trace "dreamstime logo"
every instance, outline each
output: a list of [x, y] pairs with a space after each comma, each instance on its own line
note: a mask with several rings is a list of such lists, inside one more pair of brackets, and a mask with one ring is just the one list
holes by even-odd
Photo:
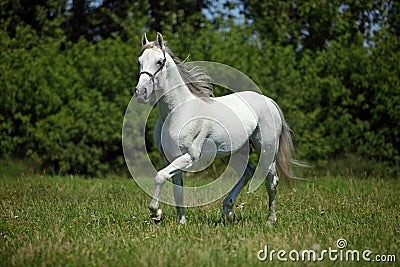
[[[157, 171], [151, 161], [146, 148], [146, 139], [145, 137], [146, 127], [153, 127], [155, 122], [149, 123], [149, 116], [155, 106], [139, 104], [133, 96], [126, 110], [123, 123], [122, 136], [122, 141], [125, 160], [132, 176], [136, 182], [147, 194], [151, 196], [153, 192], [154, 180]], [[252, 80], [244, 74], [237, 70], [229, 66], [223, 64], [212, 62], [197, 61], [190, 63], [195, 66], [204, 69], [211, 79], [213, 84], [226, 88], [233, 92], [248, 91], [252, 91], [262, 94], [260, 90]], [[209, 184], [196, 187], [184, 187], [185, 200], [184, 206], [189, 207], [205, 205], [221, 198], [232, 189], [238, 179], [232, 179], [231, 173], [227, 169], [217, 178]], [[213, 123], [221, 134], [226, 136], [229, 141], [231, 130], [246, 132], [246, 126], [235, 109], [224, 105], [220, 105], [219, 116], [209, 116], [207, 109], [196, 111], [196, 115], [186, 119], [183, 124], [177, 125], [176, 133], [179, 135], [186, 131], [190, 131], [193, 124], [191, 121], [198, 119], [207, 119], [214, 120]], [[211, 164], [217, 155], [216, 146], [211, 139], [206, 139], [201, 152], [202, 157], [197, 161], [203, 161], [195, 167], [184, 171], [197, 172], [203, 170]], [[173, 189], [176, 185], [168, 180], [163, 186], [159, 196], [158, 200], [166, 204], [175, 205], [175, 201], [173, 197]], [[253, 178], [250, 182], [249, 191], [254, 191], [261, 185], [265, 178], [265, 170], [261, 170], [257, 166]], [[163, 126], [160, 133], [161, 139], [161, 148], [175, 149], [179, 150], [180, 146], [168, 141], [164, 136], [164, 126]], [[248, 152], [247, 159], [243, 162], [236, 164], [235, 169], [244, 174], [248, 160]], [[187, 101], [176, 107], [180, 112], [186, 108], [190, 108], [191, 102]], [[227, 116], [232, 120], [236, 120], [237, 124], [231, 125], [227, 124]], [[170, 120], [169, 115], [164, 120], [164, 125]], [[244, 105], [249, 106], [249, 104], [243, 99]], [[247, 143], [248, 149], [250, 149], [248, 142]], [[174, 114], [173, 110], [169, 114]], [[232, 166], [232, 161], [228, 163]]]
[[258, 260], [263, 261], [272, 261], [276, 260], [285, 262], [286, 261], [300, 262], [303, 261], [313, 261], [313, 262], [326, 260], [335, 261], [344, 261], [349, 262], [354, 261], [358, 262], [362, 261], [369, 262], [396, 262], [396, 254], [378, 255], [378, 254], [374, 256], [372, 251], [368, 249], [362, 251], [358, 250], [353, 250], [347, 249], [348, 243], [346, 239], [341, 238], [336, 241], [336, 248], [328, 247], [330, 248], [321, 250], [317, 244], [313, 246], [313, 249], [301, 250], [289, 250], [291, 251], [270, 249], [266, 244], [263, 249], [258, 251], [257, 256]]

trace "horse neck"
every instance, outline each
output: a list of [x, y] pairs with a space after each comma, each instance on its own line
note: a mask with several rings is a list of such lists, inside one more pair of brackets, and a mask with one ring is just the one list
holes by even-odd
[[158, 100], [157, 104], [158, 106], [159, 114], [164, 121], [170, 112], [175, 108], [182, 103], [195, 98], [196, 97], [192, 94], [182, 78], [174, 62], [170, 67], [166, 69], [166, 79], [161, 83], [156, 91], [156, 95]]

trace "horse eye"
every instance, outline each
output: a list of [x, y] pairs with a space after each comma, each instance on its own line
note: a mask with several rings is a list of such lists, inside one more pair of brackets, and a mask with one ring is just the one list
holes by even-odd
[[163, 59], [162, 61], [161, 59], [157, 61], [156, 64], [161, 66], [163, 63]]

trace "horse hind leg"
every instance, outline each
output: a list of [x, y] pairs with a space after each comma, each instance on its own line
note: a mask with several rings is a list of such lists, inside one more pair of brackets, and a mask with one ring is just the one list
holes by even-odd
[[271, 167], [266, 179], [266, 187], [269, 199], [268, 202], [268, 209], [267, 222], [271, 224], [275, 223], [277, 218], [276, 217], [275, 205], [277, 186], [279, 181], [279, 177], [278, 177], [276, 172], [275, 161], [271, 166]]
[[[232, 222], [235, 218], [235, 214], [233, 210], [234, 203], [237, 197], [242, 190], [246, 185], [252, 176], [255, 168], [250, 164], [245, 156], [248, 150], [243, 148], [242, 150], [232, 154], [231, 160], [229, 164], [234, 168], [236, 172], [240, 177], [236, 184], [228, 195], [223, 202], [223, 212], [225, 216], [228, 220]], [[244, 170], [242, 169], [246, 166]]]
[[258, 167], [261, 169], [257, 170], [255, 176], [264, 178], [266, 175], [266, 179], [265, 183], [268, 195], [268, 210], [267, 221], [270, 225], [276, 222], [276, 216], [275, 205], [277, 186], [279, 181], [279, 177], [277, 176], [276, 167], [274, 147], [273, 143], [262, 143], [261, 132], [257, 132], [253, 135], [252, 142], [256, 151], [260, 155]]
[[233, 210], [234, 203], [237, 197], [242, 190], [246, 185], [252, 176], [254, 172], [254, 167], [249, 163], [248, 163], [244, 172], [232, 190], [224, 200], [223, 203], [223, 211], [225, 216], [228, 220], [232, 222], [235, 218], [235, 214]]

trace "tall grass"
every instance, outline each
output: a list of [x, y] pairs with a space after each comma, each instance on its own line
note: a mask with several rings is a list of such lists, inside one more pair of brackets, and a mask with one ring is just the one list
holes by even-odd
[[[398, 263], [400, 243], [399, 186], [398, 179], [361, 179], [354, 177], [326, 177], [314, 178], [307, 182], [296, 183], [294, 188], [280, 188], [277, 197], [277, 223], [272, 227], [266, 224], [267, 204], [267, 195], [264, 187], [251, 194], [244, 190], [237, 199], [235, 209], [237, 217], [235, 223], [226, 223], [222, 220], [221, 201], [206, 206], [186, 209], [187, 225], [175, 225], [175, 208], [167, 205], [162, 206], [166, 216], [161, 223], [155, 224], [150, 219], [147, 207], [149, 198], [132, 180], [112, 177], [100, 179], [88, 179], [74, 176], [66, 177], [30, 175], [17, 177], [3, 176], [0, 180], [1, 209], [0, 214], [0, 266], [183, 266], [227, 266], [280, 265], [279, 260], [260, 262], [257, 257], [258, 252], [267, 245], [270, 250], [296, 250], [313, 249], [321, 251], [330, 247], [337, 249], [336, 242], [340, 237], [348, 241], [347, 249], [372, 250], [372, 256], [379, 254], [394, 254]], [[347, 262], [331, 261], [327, 258], [322, 262], [291, 262], [291, 264], [342, 265], [354, 265], [358, 262]], [[191, 184], [196, 177], [188, 177], [186, 183]]]

